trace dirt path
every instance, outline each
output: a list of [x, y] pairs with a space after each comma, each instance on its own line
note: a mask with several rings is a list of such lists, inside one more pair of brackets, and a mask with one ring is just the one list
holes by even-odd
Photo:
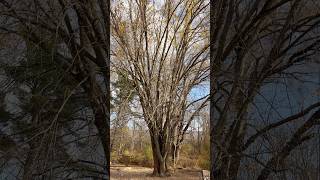
[[126, 167], [121, 165], [117, 166], [111, 166], [110, 170], [111, 172], [111, 180], [200, 180], [201, 178], [201, 172], [200, 170], [188, 169], [178, 169], [172, 176], [163, 178], [157, 177], [151, 177], [152, 172], [152, 168], [143, 167], [131, 166]]

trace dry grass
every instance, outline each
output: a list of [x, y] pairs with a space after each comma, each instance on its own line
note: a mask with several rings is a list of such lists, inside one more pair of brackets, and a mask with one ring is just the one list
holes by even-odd
[[110, 168], [111, 174], [111, 180], [183, 180], [200, 180], [201, 178], [201, 172], [200, 170], [190, 169], [177, 169], [174, 174], [173, 174], [169, 177], [162, 177], [164, 178], [157, 177], [153, 177], [151, 176], [152, 172], [153, 169], [151, 168], [134, 166], [130, 166], [126, 167], [127, 166], [118, 165], [120, 166], [113, 166]]

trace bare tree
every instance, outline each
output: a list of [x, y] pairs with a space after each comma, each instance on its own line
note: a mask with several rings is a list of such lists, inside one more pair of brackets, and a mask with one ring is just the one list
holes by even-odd
[[[303, 81], [307, 74], [312, 74], [301, 67], [312, 64], [318, 66], [314, 60], [319, 49], [320, 42], [318, 30], [320, 19], [318, 8], [319, 3], [314, 1], [294, 0], [255, 0], [251, 1], [241, 0], [211, 1], [211, 24], [210, 35], [211, 47], [210, 51], [211, 59], [211, 91], [210, 113], [211, 117], [211, 176], [215, 179], [238, 179], [244, 159], [252, 159], [257, 167], [250, 177], [262, 180], [270, 177], [274, 174], [283, 173], [284, 165], [290, 154], [302, 144], [314, 137], [312, 130], [319, 122], [319, 101], [297, 112], [293, 112], [287, 117], [278, 118], [270, 122], [264, 122], [271, 114], [261, 114], [251, 119], [250, 113], [260, 111], [256, 104], [258, 98], [264, 98], [264, 89], [268, 85], [274, 85], [278, 83], [279, 79]], [[270, 133], [286, 125], [295, 124], [294, 130], [285, 132], [290, 135], [286, 141], [277, 145], [277, 149], [268, 147], [271, 140]], [[274, 107], [274, 103], [268, 103], [274, 112], [278, 112]], [[263, 157], [261, 149], [268, 152]], [[253, 155], [248, 154], [249, 150]], [[296, 104], [295, 107], [302, 105]]]
[[[0, 33], [7, 35], [14, 35], [22, 39], [30, 42], [46, 51], [51, 52], [51, 58], [46, 61], [52, 60], [56, 62], [62, 70], [66, 72], [66, 76], [72, 78], [79, 84], [80, 88], [86, 92], [88, 103], [89, 101], [94, 115], [94, 124], [99, 133], [100, 142], [104, 151], [105, 165], [105, 170], [108, 175], [110, 157], [109, 152], [109, 111], [110, 107], [109, 102], [109, 38], [109, 1], [105, 0], [81, 1], [59, 0], [0, 0]], [[59, 117], [59, 113], [55, 116]], [[64, 103], [61, 106], [63, 109]], [[39, 134], [47, 132], [44, 131]]]
[[140, 0], [138, 1], [126, 0], [114, 2], [111, 14], [112, 38], [112, 61], [114, 66], [120, 71], [125, 73], [133, 83], [139, 99], [143, 112], [144, 119], [148, 126], [153, 151], [154, 169], [154, 174], [162, 176], [165, 175], [168, 169], [168, 161], [172, 147], [177, 149], [194, 116], [192, 114], [188, 120], [185, 115], [187, 109], [188, 109], [197, 102], [202, 102], [198, 109], [205, 107], [208, 96], [193, 101], [189, 99], [190, 92], [193, 88], [207, 80], [209, 68], [208, 55], [208, 51], [209, 47], [208, 42], [208, 13], [209, 5], [207, 1], [198, 0], [158, 1], [152, 1]]

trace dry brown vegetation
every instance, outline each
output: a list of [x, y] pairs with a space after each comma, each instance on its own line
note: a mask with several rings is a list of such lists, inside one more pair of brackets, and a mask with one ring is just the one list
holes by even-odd
[[112, 166], [111, 164], [111, 180], [140, 180], [144, 179], [149, 180], [159, 180], [163, 179], [174, 180], [201, 180], [201, 171], [196, 169], [179, 169], [175, 170], [175, 173], [171, 175], [173, 176], [163, 178], [159, 177], [153, 177], [152, 175], [153, 169], [151, 168], [132, 166], [127, 167], [123, 166]]

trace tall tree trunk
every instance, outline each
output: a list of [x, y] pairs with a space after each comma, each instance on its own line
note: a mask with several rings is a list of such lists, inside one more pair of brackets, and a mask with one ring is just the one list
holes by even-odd
[[164, 176], [166, 175], [168, 171], [167, 166], [167, 157], [165, 154], [167, 153], [168, 149], [166, 149], [165, 144], [159, 137], [159, 136], [153, 134], [153, 133], [149, 133], [151, 134], [151, 140], [153, 155], [154, 166], [153, 175], [156, 176]]
[[133, 138], [131, 143], [131, 147], [129, 148], [131, 148], [131, 152], [133, 152], [135, 147], [135, 132], [136, 128], [135, 125], [135, 121], [133, 121], [133, 125], [132, 138]]
[[172, 146], [171, 153], [173, 165], [174, 170], [175, 169], [178, 161], [179, 161], [180, 147], [180, 145], [175, 145], [173, 144]]

